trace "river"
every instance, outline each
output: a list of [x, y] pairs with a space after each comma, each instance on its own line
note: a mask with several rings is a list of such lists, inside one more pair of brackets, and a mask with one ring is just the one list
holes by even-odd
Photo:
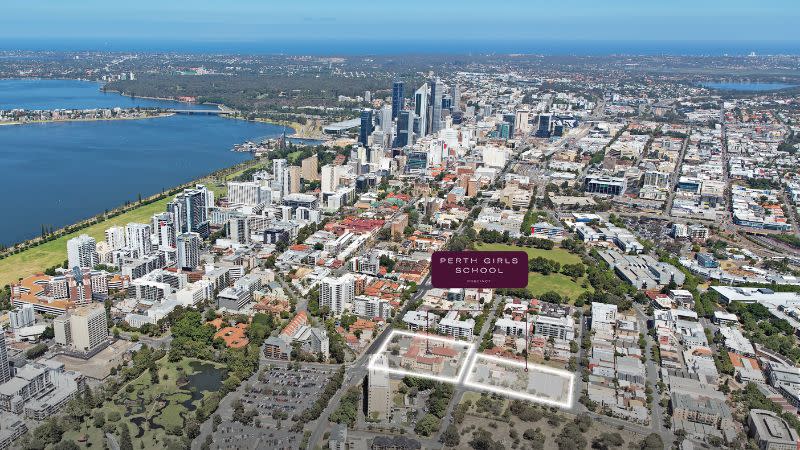
[[[0, 222], [0, 243], [7, 245], [40, 235], [42, 225], [61, 227], [136, 199], [140, 195], [144, 197], [250, 158], [249, 154], [229, 151], [233, 145], [245, 141], [279, 136], [284, 130], [280, 126], [205, 115], [177, 115], [169, 117], [133, 120], [52, 123], [0, 126], [0, 206], [3, 212]], [[126, 97], [115, 93], [102, 93], [98, 83], [69, 80], [0, 80], [0, 109], [82, 109], [135, 106], [192, 109], [208, 109], [213, 107], [166, 101]]]

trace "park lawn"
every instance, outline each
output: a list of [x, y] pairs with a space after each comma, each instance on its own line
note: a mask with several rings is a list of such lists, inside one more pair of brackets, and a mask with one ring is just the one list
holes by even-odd
[[66, 249], [66, 241], [81, 234], [87, 234], [99, 241], [105, 239], [105, 230], [113, 226], [124, 225], [130, 222], [150, 223], [152, 215], [166, 210], [166, 205], [170, 199], [163, 199], [142, 206], [114, 217], [92, 225], [83, 229], [0, 260], [0, 286], [12, 283], [37, 272], [42, 272], [47, 268], [64, 262], [67, 258]]
[[[535, 296], [540, 296], [546, 292], [553, 291], [564, 297], [570, 298], [570, 303], [574, 302], [583, 292], [592, 291], [592, 289], [585, 277], [579, 278], [577, 283], [567, 276], [559, 273], [553, 273], [545, 275], [531, 271], [528, 275], [528, 282], [527, 289]], [[587, 284], [587, 289], [581, 286], [585, 281]]]
[[[135, 448], [162, 448], [168, 436], [165, 429], [184, 427], [184, 417], [188, 412], [182, 402], [190, 399], [189, 386], [178, 386], [178, 367], [183, 367], [185, 376], [191, 375], [195, 372], [189, 364], [200, 360], [185, 358], [177, 362], [169, 362], [166, 356], [158, 362], [158, 384], [152, 385], [149, 371], [145, 371], [138, 377], [121, 388], [112, 401], [107, 401], [99, 408], [107, 417], [110, 412], [118, 412], [123, 417], [118, 423], [128, 424]], [[91, 415], [81, 425], [79, 430], [65, 432], [65, 438], [76, 441], [79, 436], [86, 435], [87, 440], [81, 447], [104, 448], [105, 435], [102, 430], [93, 426]], [[145, 410], [135, 412], [124, 404], [116, 404], [123, 399], [136, 400], [139, 393], [145, 401]], [[142, 437], [137, 438], [138, 428], [130, 420], [136, 418], [145, 418]], [[145, 420], [153, 418], [153, 422], [163, 428], [150, 429]], [[221, 368], [225, 366], [215, 362], [201, 361]], [[128, 393], [128, 386], [133, 386], [133, 391]], [[162, 406], [163, 402], [167, 403], [160, 411], [156, 409]], [[116, 429], [113, 434], [118, 435]], [[209, 393], [205, 392], [204, 397]]]
[[488, 244], [484, 243], [477, 246], [476, 249], [482, 251], [523, 251], [527, 253], [529, 258], [541, 257], [555, 261], [562, 265], [567, 264], [573, 264], [581, 262], [581, 258], [577, 255], [571, 253], [564, 249], [558, 247], [548, 250], [496, 243]]

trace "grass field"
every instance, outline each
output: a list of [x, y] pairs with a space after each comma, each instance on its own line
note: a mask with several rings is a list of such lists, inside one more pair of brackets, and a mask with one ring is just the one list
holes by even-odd
[[0, 260], [0, 285], [9, 284], [36, 272], [41, 272], [45, 269], [54, 265], [63, 263], [66, 258], [66, 241], [81, 234], [88, 234], [99, 241], [105, 239], [104, 233], [107, 228], [118, 225], [124, 225], [130, 222], [138, 222], [149, 223], [152, 215], [165, 210], [168, 199], [164, 199], [140, 207], [99, 223], [90, 226], [81, 230], [61, 237], [4, 259]]
[[580, 257], [561, 248], [556, 247], [551, 250], [547, 250], [504, 244], [498, 244], [482, 244], [476, 247], [477, 250], [486, 251], [525, 251], [528, 255], [529, 258], [543, 257], [557, 262], [563, 265], [566, 264], [574, 264], [582, 261]]
[[[81, 234], [87, 234], [99, 241], [105, 239], [105, 230], [113, 226], [125, 225], [131, 222], [150, 223], [151, 217], [156, 213], [166, 211], [166, 204], [172, 199], [169, 197], [146, 205], [141, 206], [127, 212], [67, 235], [0, 260], [0, 287], [9, 284], [34, 273], [43, 272], [46, 268], [62, 263], [67, 258], [66, 251], [66, 241]], [[226, 181], [233, 179], [252, 167], [262, 167], [264, 162], [256, 162], [252, 165], [248, 165], [226, 175], [204, 177], [195, 183], [205, 184], [208, 189], [214, 192], [216, 198], [227, 195], [227, 188]]]
[[[563, 297], [567, 297], [573, 301], [583, 292], [593, 290], [584, 276], [576, 281], [565, 275], [558, 273], [553, 273], [545, 275], [531, 271], [528, 276], [528, 283], [527, 288], [533, 295], [538, 296], [550, 291], [554, 291]], [[477, 250], [486, 251], [507, 251], [518, 250], [527, 252], [529, 258], [542, 257], [564, 264], [574, 264], [582, 261], [580, 257], [560, 248], [550, 250], [522, 247], [504, 244], [482, 244], [477, 246]], [[581, 285], [587, 284], [586, 289]]]
[[[129, 428], [135, 449], [142, 448], [166, 448], [165, 442], [168, 438], [168, 430], [180, 433], [184, 425], [184, 418], [189, 410], [186, 405], [191, 404], [196, 406], [200, 396], [205, 396], [209, 390], [198, 389], [197, 400], [192, 401], [193, 396], [191, 390], [197, 386], [179, 385], [179, 378], [194, 375], [198, 371], [191, 365], [199, 360], [184, 359], [176, 363], [170, 363], [166, 357], [158, 362], [159, 383], [152, 384], [149, 371], [145, 371], [137, 378], [133, 380], [117, 393], [112, 400], [92, 412], [102, 411], [108, 423], [109, 413], [118, 412], [122, 418], [109, 431], [118, 436], [117, 425], [124, 422]], [[105, 448], [104, 430], [95, 426], [91, 417], [81, 424], [79, 430], [70, 430], [64, 434], [64, 440], [71, 440], [76, 442], [79, 436], [85, 437], [82, 447], [97, 448]], [[222, 365], [215, 365], [216, 369], [221, 369]], [[201, 364], [211, 364], [206, 361]]]

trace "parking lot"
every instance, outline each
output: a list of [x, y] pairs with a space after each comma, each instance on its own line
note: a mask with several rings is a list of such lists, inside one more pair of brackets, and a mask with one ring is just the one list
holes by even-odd
[[294, 423], [292, 417], [300, 414], [316, 400], [320, 391], [336, 371], [336, 367], [312, 364], [307, 364], [299, 369], [287, 362], [271, 362], [260, 369], [257, 383], [243, 383], [232, 396], [241, 399], [245, 413], [251, 410], [255, 412], [252, 422], [246, 425], [232, 420], [231, 413], [223, 414], [223, 419], [214, 435], [214, 445], [218, 448], [246, 449], [253, 448], [298, 448], [302, 439], [302, 432], [296, 433], [289, 430]]

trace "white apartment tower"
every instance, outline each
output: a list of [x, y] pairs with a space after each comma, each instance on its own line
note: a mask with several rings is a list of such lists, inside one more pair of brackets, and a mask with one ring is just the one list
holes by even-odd
[[345, 305], [353, 301], [355, 294], [355, 277], [351, 274], [347, 274], [338, 278], [326, 277], [320, 281], [320, 289], [319, 302], [320, 306], [327, 306], [332, 314], [337, 315], [341, 315], [344, 311]]
[[140, 258], [151, 253], [152, 251], [151, 232], [151, 227], [149, 224], [137, 223], [129, 223], [126, 227], [125, 232], [126, 246], [137, 251], [137, 257]]
[[194, 269], [196, 267], [200, 265], [200, 250], [201, 238], [198, 233], [191, 232], [189, 233], [183, 233], [177, 236], [177, 264], [178, 268]]
[[92, 268], [99, 263], [99, 257], [96, 250], [96, 240], [86, 234], [81, 234], [80, 236], [67, 240], [67, 251], [69, 268], [77, 267], [84, 268]]
[[119, 250], [125, 247], [125, 229], [120, 226], [115, 226], [107, 229], [105, 232], [106, 241], [112, 251], [115, 250]]

